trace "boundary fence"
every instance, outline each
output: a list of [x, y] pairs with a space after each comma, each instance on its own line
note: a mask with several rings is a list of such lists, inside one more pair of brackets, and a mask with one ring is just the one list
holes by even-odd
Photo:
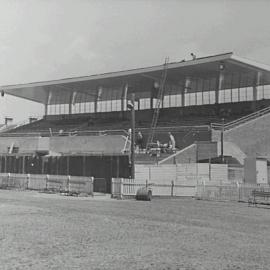
[[78, 176], [62, 175], [26, 174], [4, 173], [0, 173], [0, 188], [5, 189], [21, 189], [26, 190], [24, 189], [35, 190], [41, 190], [45, 191], [45, 190], [58, 192], [75, 193], [82, 193], [89, 194], [93, 195], [93, 189], [94, 177], [84, 177]]
[[204, 200], [225, 201], [229, 201], [248, 202], [251, 197], [252, 191], [255, 190], [270, 191], [270, 185], [249, 184], [247, 183], [227, 183], [229, 184], [221, 183], [212, 183], [210, 182], [206, 183], [202, 183], [197, 185], [197, 190], [195, 198]]
[[165, 184], [148, 182], [148, 180], [145, 181], [145, 183], [137, 181], [133, 179], [123, 178], [112, 178], [111, 193], [112, 197], [114, 198], [135, 197], [137, 190], [143, 187], [147, 187], [151, 188], [153, 196], [167, 196], [172, 197], [195, 196], [196, 190], [196, 185], [191, 183], [190, 184], [186, 183], [177, 184], [173, 181]]

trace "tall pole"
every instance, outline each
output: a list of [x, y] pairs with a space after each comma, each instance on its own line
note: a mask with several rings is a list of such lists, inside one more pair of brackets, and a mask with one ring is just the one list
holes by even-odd
[[133, 180], [135, 177], [135, 143], [135, 95], [134, 92], [131, 96], [131, 105], [132, 103], [131, 112], [131, 176]]
[[221, 160], [223, 164], [224, 162], [224, 118], [222, 118], [222, 123], [221, 138]]

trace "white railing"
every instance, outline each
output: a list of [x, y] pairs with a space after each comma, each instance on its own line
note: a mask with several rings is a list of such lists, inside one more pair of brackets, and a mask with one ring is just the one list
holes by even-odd
[[251, 120], [255, 119], [259, 117], [267, 114], [270, 113], [270, 106], [266, 108], [265, 108], [250, 114], [232, 121], [223, 125], [224, 124], [218, 123], [211, 123], [211, 128], [215, 129], [220, 130], [223, 128], [225, 129], [223, 130], [228, 130], [233, 128], [239, 125], [247, 122]]
[[146, 179], [145, 183], [139, 182], [135, 179], [121, 178], [112, 178], [111, 193], [112, 197], [115, 198], [134, 197], [140, 188], [147, 187], [151, 189], [153, 196], [179, 197], [186, 196], [195, 196], [196, 185], [189, 183], [185, 183], [177, 184], [173, 181], [162, 184], [163, 183], [150, 183]]
[[270, 185], [264, 185], [244, 183], [237, 183], [239, 182], [233, 183], [224, 184], [212, 183], [210, 180], [207, 184], [207, 182], [200, 184], [197, 185], [197, 189], [196, 196], [197, 199], [207, 200], [222, 201], [235, 201], [248, 202], [250, 199], [253, 190], [259, 190], [270, 191]]
[[[45, 137], [60, 136], [91, 136], [110, 135], [127, 135], [128, 132], [125, 130], [103, 130], [87, 131], [89, 130], [83, 131], [65, 131], [61, 132], [60, 130], [55, 131], [48, 129], [40, 130], [36, 132], [17, 132], [1, 133], [0, 136], [3, 137], [30, 137], [41, 136]], [[7, 130], [3, 130], [3, 132], [5, 131], [9, 131]], [[14, 126], [13, 128], [10, 129], [14, 129]]]

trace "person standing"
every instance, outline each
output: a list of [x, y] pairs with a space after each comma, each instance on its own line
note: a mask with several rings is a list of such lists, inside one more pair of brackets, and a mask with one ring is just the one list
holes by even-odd
[[176, 146], [175, 139], [171, 132], [168, 133], [169, 137], [169, 145], [170, 145], [172, 150], [174, 151]]
[[138, 145], [140, 151], [141, 150], [143, 149], [143, 136], [141, 132], [139, 131], [137, 134], [136, 144]]

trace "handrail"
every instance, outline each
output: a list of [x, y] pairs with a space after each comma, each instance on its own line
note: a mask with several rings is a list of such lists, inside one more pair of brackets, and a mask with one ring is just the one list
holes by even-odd
[[223, 126], [224, 130], [228, 130], [234, 127], [243, 123], [245, 123], [250, 120], [255, 119], [258, 117], [262, 116], [270, 112], [270, 106], [265, 108], [264, 108], [260, 110], [247, 115], [232, 121], [223, 125], [224, 124], [218, 123], [211, 123], [211, 128], [216, 129], [222, 129]]
[[53, 137], [66, 136], [70, 136], [83, 135], [83, 134], [95, 136], [104, 135], [120, 135], [119, 133], [127, 135], [129, 133], [125, 130], [99, 130], [91, 131], [87, 130], [83, 131], [67, 131], [60, 133], [58, 132], [60, 131], [52, 131], [52, 133], [50, 133], [49, 129], [47, 130], [40, 130], [37, 132], [24, 132], [18, 133], [20, 132], [8, 133], [0, 133], [0, 137], [16, 137], [25, 136], [30, 137], [28, 136], [39, 137], [43, 136], [46, 137], [51, 137], [51, 134]]
[[[51, 134], [49, 130], [50, 129], [42, 129], [44, 130], [39, 130], [36, 132], [18, 132], [8, 133], [0, 132], [0, 137], [18, 137], [22, 136], [29, 137], [33, 136], [34, 137], [39, 137], [44, 136], [42, 137], [61, 136], [80, 136], [85, 135], [89, 136], [110, 135], [119, 135], [123, 134], [128, 137], [128, 131], [123, 129], [118, 129], [112, 130], [114, 129], [104, 130], [77, 130], [58, 132], [62, 129], [56, 131], [52, 130]], [[188, 129], [189, 131], [192, 127], [193, 130], [205, 130], [205, 129], [209, 130], [209, 125], [201, 125], [199, 126], [178, 126], [156, 127], [156, 130], [163, 132], [182, 130], [184, 131]], [[137, 127], [136, 130], [145, 131], [149, 130], [149, 127]]]

